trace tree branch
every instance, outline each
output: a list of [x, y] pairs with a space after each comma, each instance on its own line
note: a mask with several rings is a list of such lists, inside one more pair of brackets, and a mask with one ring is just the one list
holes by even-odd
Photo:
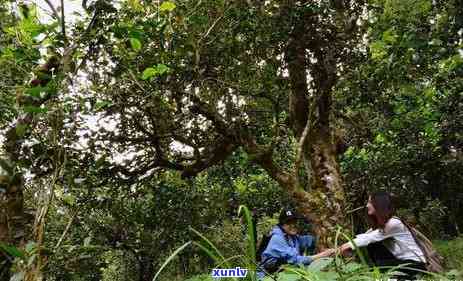
[[47, 3], [51, 10], [54, 16], [57, 20], [60, 20], [59, 14], [58, 13], [53, 5], [50, 0], [45, 0], [46, 4]]
[[289, 76], [291, 85], [291, 92], [289, 96], [289, 113], [291, 129], [296, 137], [300, 137], [302, 134], [308, 118], [307, 111], [309, 107], [308, 94], [307, 74], [306, 69], [307, 64], [306, 59], [306, 49], [305, 40], [301, 39], [305, 37], [307, 30], [307, 26], [312, 25], [308, 20], [304, 20], [296, 25], [290, 36], [285, 57], [288, 67]]
[[237, 147], [237, 144], [232, 143], [230, 139], [224, 138], [226, 139], [219, 139], [213, 149], [208, 153], [209, 155], [206, 160], [203, 161], [199, 160], [195, 163], [189, 166], [186, 166], [182, 174], [182, 177], [188, 178], [196, 175], [202, 171], [210, 167], [223, 161], [230, 156]]
[[65, 19], [64, 4], [64, 0], [61, 0], [61, 26], [63, 37], [66, 45], [68, 40], [67, 40], [65, 24]]
[[191, 113], [197, 113], [202, 115], [212, 122], [219, 133], [226, 137], [234, 137], [235, 135], [233, 130], [230, 125], [225, 122], [220, 114], [213, 109], [206, 103], [200, 100], [196, 95], [192, 94], [185, 93], [183, 94], [188, 96], [193, 104], [190, 108]]
[[71, 216], [67, 225], [60, 238], [54, 248], [54, 252], [56, 252], [59, 248], [60, 247], [62, 242], [64, 239], [64, 238], [68, 232], [72, 224], [72, 223], [77, 215], [77, 211], [75, 211]]
[[287, 191], [291, 192], [295, 190], [295, 183], [292, 177], [292, 175], [286, 172], [275, 164], [273, 161], [273, 147], [266, 147], [260, 146], [256, 143], [254, 139], [250, 138], [242, 139], [242, 144], [245, 150], [251, 157], [252, 161], [259, 165], [269, 174], [271, 178], [278, 182], [280, 186], [285, 187]]

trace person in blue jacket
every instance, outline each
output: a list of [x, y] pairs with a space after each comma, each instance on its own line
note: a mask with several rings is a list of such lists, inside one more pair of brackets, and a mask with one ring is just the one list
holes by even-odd
[[334, 249], [329, 249], [314, 255], [304, 255], [304, 251], [314, 251], [316, 242], [314, 237], [311, 235], [299, 235], [299, 229], [297, 225], [298, 221], [303, 218], [291, 209], [284, 209], [281, 213], [279, 219], [279, 223], [272, 229], [270, 241], [261, 256], [261, 261], [259, 265], [260, 270], [257, 275], [261, 278], [267, 273], [273, 273], [279, 270], [280, 266], [284, 264], [303, 265], [308, 265], [314, 260], [325, 257], [328, 257], [334, 253]]

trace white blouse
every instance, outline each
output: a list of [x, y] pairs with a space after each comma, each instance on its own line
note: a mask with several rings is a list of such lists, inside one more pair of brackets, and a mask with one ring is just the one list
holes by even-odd
[[[419, 262], [425, 262], [425, 256], [415, 241], [408, 228], [404, 225], [400, 219], [393, 217], [386, 222], [384, 229], [376, 229], [374, 230], [370, 229], [365, 233], [357, 235], [353, 240], [353, 241], [357, 247], [363, 247], [375, 242], [379, 242], [392, 237], [393, 239], [386, 240], [383, 244], [398, 260], [413, 260]], [[351, 249], [355, 248], [353, 244], [349, 241], [349, 245]]]

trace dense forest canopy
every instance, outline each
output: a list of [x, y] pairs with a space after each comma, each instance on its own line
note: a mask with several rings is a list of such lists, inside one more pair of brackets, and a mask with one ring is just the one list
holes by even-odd
[[[191, 227], [214, 236], [215, 231], [241, 232], [231, 223], [240, 204], [247, 205], [257, 219], [268, 223], [281, 206], [293, 205], [309, 220], [322, 248], [334, 246], [338, 227], [354, 233], [365, 227], [364, 213], [351, 211], [364, 205], [370, 191], [384, 189], [395, 194], [400, 215], [414, 222], [433, 238], [446, 239], [460, 235], [463, 224], [463, 135], [463, 2], [459, 0], [267, 1], [186, 0], [182, 1], [82, 1], [74, 12], [68, 2], [1, 1], [0, 6], [0, 201], [0, 243], [22, 250], [32, 258], [25, 265], [8, 259], [0, 260], [0, 281], [10, 276], [27, 280], [116, 280], [117, 270], [126, 270], [118, 276], [137, 276], [126, 280], [151, 280], [170, 251], [192, 239]], [[211, 262], [197, 249], [187, 249], [170, 274], [185, 277], [204, 271]], [[239, 236], [214, 237], [233, 252]]]

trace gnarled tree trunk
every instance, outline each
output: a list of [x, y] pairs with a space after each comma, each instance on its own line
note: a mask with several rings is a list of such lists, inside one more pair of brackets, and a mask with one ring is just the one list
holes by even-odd
[[[331, 44], [324, 38], [317, 36], [317, 15], [309, 13], [295, 25], [288, 43], [285, 56], [288, 67], [291, 86], [291, 91], [289, 99], [290, 125], [295, 136], [299, 141], [298, 154], [296, 158], [294, 176], [296, 180], [296, 186], [290, 189], [302, 212], [313, 222], [319, 241], [319, 248], [331, 247], [334, 243], [334, 234], [337, 226], [347, 227], [347, 222], [344, 209], [345, 196], [337, 156], [336, 141], [333, 133], [334, 129], [330, 121], [332, 92], [336, 81], [336, 62]], [[306, 164], [311, 176], [305, 186], [300, 185], [299, 158], [307, 159]], [[310, 86], [307, 81], [311, 81]]]

